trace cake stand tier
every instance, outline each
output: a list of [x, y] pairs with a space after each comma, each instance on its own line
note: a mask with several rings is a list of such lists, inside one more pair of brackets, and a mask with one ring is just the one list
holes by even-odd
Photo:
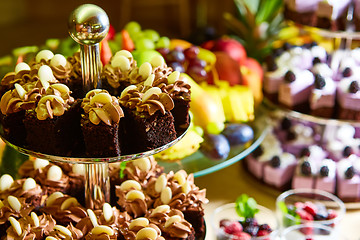
[[62, 162], [76, 164], [85, 164], [85, 203], [87, 208], [94, 209], [98, 209], [102, 207], [105, 202], [110, 202], [110, 188], [109, 167], [109, 163], [116, 162], [133, 160], [139, 158], [150, 156], [166, 149], [178, 142], [186, 133], [187, 129], [185, 129], [180, 133], [178, 135], [176, 139], [164, 145], [152, 150], [144, 152], [120, 156], [104, 158], [98, 158], [92, 157], [86, 158], [70, 157], [56, 156], [33, 151], [32, 150], [14, 145], [5, 138], [2, 124], [0, 124], [0, 137], [5, 143], [19, 152], [30, 156], [47, 160], [54, 162]]

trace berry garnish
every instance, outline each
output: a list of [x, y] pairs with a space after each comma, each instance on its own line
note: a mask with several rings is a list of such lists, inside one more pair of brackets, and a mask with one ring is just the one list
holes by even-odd
[[312, 172], [311, 170], [311, 166], [309, 162], [308, 161], [304, 161], [301, 165], [301, 173], [306, 176], [310, 176]]
[[304, 147], [301, 151], [300, 153], [300, 157], [306, 157], [304, 156], [309, 157], [311, 153], [308, 147]]
[[353, 152], [351, 147], [350, 146], [346, 146], [343, 151], [343, 156], [345, 157], [349, 157]]
[[238, 233], [243, 231], [243, 228], [241, 224], [237, 221], [233, 221], [224, 227], [224, 231], [229, 234], [233, 234]]
[[312, 41], [314, 42], [311, 42], [311, 47], [313, 47], [318, 45], [316, 41]]
[[303, 209], [307, 212], [309, 213], [313, 216], [315, 216], [318, 210], [316, 205], [314, 203], [310, 202], [305, 202]]
[[316, 57], [314, 58], [312, 63], [314, 64], [312, 65], [315, 65], [319, 63], [321, 63], [321, 62], [320, 58]]
[[263, 149], [261, 145], [260, 145], [253, 151], [252, 155], [256, 158], [259, 157], [264, 153]]
[[270, 161], [271, 166], [274, 168], [278, 168], [280, 166], [281, 162], [280, 158], [278, 157], [280, 156], [274, 156]]
[[346, 179], [350, 179], [354, 177], [353, 176], [355, 175], [355, 170], [353, 166], [350, 166], [345, 172], [345, 177]]
[[352, 93], [357, 93], [359, 90], [360, 89], [359, 84], [357, 81], [352, 81], [349, 87], [349, 92]]
[[281, 127], [283, 130], [287, 130], [291, 128], [290, 127], [292, 126], [292, 123], [290, 119], [286, 117], [284, 117], [281, 122]]
[[343, 73], [343, 77], [350, 77], [352, 74], [352, 69], [348, 67], [346, 67], [343, 71], [342, 75]]
[[290, 70], [288, 71], [287, 71], [284, 77], [284, 80], [289, 83], [294, 82], [296, 79], [296, 75]]
[[313, 215], [302, 209], [297, 209], [296, 212], [300, 217], [303, 220], [312, 221], [314, 219], [313, 216]]
[[252, 236], [245, 232], [242, 232], [234, 234], [235, 238], [233, 239], [242, 240], [251, 240]]
[[289, 141], [295, 140], [296, 138], [296, 133], [292, 131], [289, 131], [286, 136], [286, 139]]
[[320, 74], [316, 74], [315, 76], [315, 80], [314, 84], [316, 89], [323, 89], [325, 87], [326, 83], [325, 79]]
[[286, 51], [292, 48], [293, 47], [290, 43], [286, 42], [286, 44], [285, 42], [282, 48], [284, 48], [282, 49]]
[[329, 174], [329, 170], [328, 166], [322, 166], [320, 169], [320, 175], [323, 177], [327, 177]]
[[221, 228], [222, 227], [225, 227], [231, 223], [232, 222], [228, 219], [222, 219], [219, 224]]
[[251, 235], [252, 236], [256, 236], [259, 229], [259, 228], [258, 226], [250, 225], [246, 227], [245, 227], [243, 231]]
[[261, 230], [269, 232], [273, 232], [272, 231], [271, 227], [267, 224], [261, 224], [259, 227], [259, 232]]

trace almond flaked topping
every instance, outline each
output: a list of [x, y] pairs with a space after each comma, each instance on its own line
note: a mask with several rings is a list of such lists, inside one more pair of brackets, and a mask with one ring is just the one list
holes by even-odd
[[60, 232], [61, 233], [66, 236], [71, 237], [72, 237], [71, 231], [65, 227], [60, 225], [55, 225], [53, 229]]
[[170, 202], [172, 198], [172, 192], [170, 188], [171, 187], [167, 187], [165, 188], [161, 191], [161, 193], [160, 198], [162, 202], [162, 203], [166, 204], [170, 203]]
[[15, 68], [15, 74], [19, 73], [21, 71], [26, 70], [30, 70], [30, 66], [26, 63], [25, 62], [21, 62], [17, 64]]
[[65, 67], [67, 63], [67, 61], [65, 57], [61, 54], [56, 54], [51, 58], [50, 63], [50, 65], [54, 67], [61, 66]]
[[57, 90], [62, 93], [69, 93], [70, 91], [70, 89], [64, 84], [58, 83], [54, 83], [56, 84], [52, 84], [51, 87], [52, 88]]
[[21, 208], [21, 204], [17, 197], [10, 195], [7, 199], [9, 204], [11, 208], [17, 212], [19, 212]]
[[95, 95], [90, 99], [90, 104], [92, 105], [96, 103], [104, 104], [109, 103], [113, 102], [112, 101], [112, 98], [110, 94], [105, 92], [100, 92], [102, 93], [98, 93]]
[[53, 58], [54, 56], [53, 52], [49, 50], [40, 50], [42, 51], [38, 52], [35, 58], [36, 62], [38, 62], [39, 63], [43, 58], [46, 62], [47, 61]]
[[139, 217], [139, 218], [134, 219], [130, 222], [129, 227], [130, 230], [134, 229], [136, 227], [147, 227], [149, 224], [149, 220], [147, 218], [143, 217]]
[[116, 52], [114, 56], [114, 58], [118, 57], [119, 56], [123, 56], [129, 59], [132, 59], [133, 57], [131, 53], [132, 52], [130, 52], [126, 50], [121, 50], [117, 52]]
[[36, 213], [35, 212], [31, 212], [31, 217], [33, 221], [35, 227], [39, 227], [40, 226], [40, 222], [38, 217]]
[[7, 174], [5, 174], [1, 176], [0, 181], [0, 191], [2, 192], [10, 188], [14, 181], [14, 180], [11, 175]]
[[187, 181], [181, 185], [182, 191], [186, 194], [188, 194], [190, 192], [191, 188], [191, 186], [189, 182]]
[[126, 195], [126, 200], [132, 201], [133, 200], [138, 199], [145, 200], [145, 196], [141, 191], [137, 190], [133, 190], [129, 191]]
[[171, 84], [175, 83], [180, 77], [180, 72], [178, 71], [173, 71], [168, 77], [168, 83]]
[[155, 191], [159, 193], [165, 188], [167, 184], [167, 180], [165, 175], [164, 173], [160, 175], [157, 179], [155, 183]]
[[48, 83], [54, 81], [55, 77], [54, 77], [52, 69], [47, 65], [44, 65], [40, 67], [38, 73], [40, 81], [42, 85], [45, 89], [46, 91], [49, 86], [51, 85]]
[[130, 85], [124, 89], [121, 94], [120, 98], [123, 98], [129, 91], [137, 89], [138, 88], [134, 85]]
[[155, 75], [154, 74], [150, 74], [147, 78], [144, 83], [145, 86], [150, 86], [150, 88], [153, 84], [155, 77]]
[[151, 168], [151, 163], [149, 157], [145, 157], [147, 158], [142, 158], [136, 159], [132, 161], [133, 165], [137, 167], [143, 172], [148, 172]]
[[90, 90], [86, 95], [85, 98], [89, 99], [90, 97], [95, 95], [103, 91], [104, 90], [98, 89], [92, 89], [94, 90]]
[[105, 221], [108, 222], [112, 219], [113, 215], [113, 211], [111, 205], [108, 203], [104, 203], [103, 208], [103, 213]]
[[174, 177], [173, 177], [180, 185], [184, 184], [186, 180], [186, 175], [185, 177], [184, 172], [180, 171], [177, 171], [174, 175]]
[[59, 166], [55, 165], [51, 166], [48, 170], [47, 175], [47, 179], [53, 181], [59, 181], [62, 177], [62, 170]]
[[152, 67], [150, 63], [148, 62], [146, 62], [142, 64], [139, 68], [139, 73], [143, 79], [147, 79], [150, 75], [152, 71]]
[[141, 190], [141, 186], [140, 183], [134, 180], [128, 180], [124, 181], [120, 186], [120, 189], [124, 191], [128, 191], [133, 189], [136, 190]]
[[87, 212], [91, 222], [93, 226], [94, 227], [98, 226], [97, 218], [95, 214], [91, 209], [87, 209]]
[[23, 187], [22, 187], [24, 191], [27, 191], [35, 188], [36, 186], [36, 181], [32, 178], [27, 178], [23, 184]]
[[64, 194], [60, 192], [55, 192], [53, 193], [47, 198], [46, 202], [46, 206], [51, 206], [54, 202], [55, 200], [59, 198], [64, 197]]
[[66, 210], [73, 206], [75, 206], [79, 205], [79, 204], [76, 198], [72, 197], [68, 198], [61, 204], [60, 209], [62, 210]]
[[151, 59], [151, 61], [150, 62], [153, 67], [154, 68], [163, 66], [165, 63], [165, 61], [163, 57], [159, 55], [155, 56]]
[[168, 205], [161, 205], [157, 207], [152, 211], [151, 215], [153, 215], [157, 213], [166, 213], [170, 211], [170, 206]]
[[34, 165], [34, 169], [41, 169], [45, 167], [49, 164], [49, 161], [47, 160], [36, 158], [33, 165]]
[[110, 236], [114, 235], [115, 234], [113, 229], [108, 226], [104, 225], [97, 225], [99, 226], [94, 227], [91, 232], [91, 233], [95, 235], [99, 235], [104, 233]]
[[47, 240], [59, 240], [57, 238], [50, 236], [48, 236], [44, 239]]
[[160, 95], [158, 94], [162, 93], [161, 89], [157, 87], [153, 87], [151, 88], [145, 92], [142, 98], [142, 102], [144, 102], [153, 95], [155, 94], [156, 95]]
[[158, 235], [157, 231], [153, 228], [149, 227], [145, 227], [138, 231], [135, 238], [137, 240], [141, 240], [148, 239], [155, 240], [158, 236]]
[[26, 92], [25, 90], [20, 84], [16, 83], [14, 85], [17, 92], [20, 98], [23, 99], [25, 98]]
[[111, 61], [111, 66], [114, 68], [120, 68], [121, 71], [124, 72], [129, 70], [131, 66], [130, 63], [129, 59], [127, 57], [123, 56], [119, 55], [121, 56], [114, 56], [114, 57]]
[[73, 164], [72, 167], [72, 172], [78, 175], [80, 175], [84, 176], [85, 174], [85, 165], [83, 164]]
[[166, 228], [173, 224], [174, 223], [179, 222], [181, 221], [181, 217], [179, 215], [176, 215], [172, 216], [166, 220], [165, 224], [165, 228]]
[[22, 230], [19, 222], [13, 217], [9, 217], [9, 220], [11, 224], [18, 236], [21, 236], [22, 232]]

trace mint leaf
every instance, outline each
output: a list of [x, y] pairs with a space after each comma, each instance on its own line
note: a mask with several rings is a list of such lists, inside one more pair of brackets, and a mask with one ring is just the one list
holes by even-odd
[[247, 218], [254, 218], [255, 214], [259, 211], [257, 208], [257, 204], [254, 198], [250, 198], [248, 195], [244, 194], [243, 194], [239, 197], [238, 197], [235, 203], [235, 209], [237, 213], [240, 217]]
[[124, 178], [125, 174], [124, 175], [124, 171], [126, 167], [127, 162], [125, 161], [123, 162], [121, 162], [120, 165], [120, 169], [119, 176], [120, 174], [120, 179]]

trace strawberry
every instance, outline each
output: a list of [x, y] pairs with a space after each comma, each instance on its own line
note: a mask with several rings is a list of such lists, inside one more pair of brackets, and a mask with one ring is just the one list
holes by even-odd
[[234, 221], [230, 223], [224, 227], [224, 231], [229, 234], [233, 234], [237, 233], [242, 232], [243, 228], [241, 224], [237, 221]]
[[269, 235], [269, 232], [266, 230], [260, 230], [257, 232], [257, 236], [265, 236]]
[[309, 213], [313, 216], [315, 216], [318, 210], [316, 205], [314, 203], [310, 202], [305, 202], [303, 209], [307, 212]]
[[297, 202], [294, 204], [296, 209], [303, 209], [304, 207], [304, 203], [302, 202]]
[[247, 233], [243, 232], [240, 232], [233, 234], [235, 236], [234, 239], [239, 240], [250, 240], [251, 238], [251, 236]]
[[297, 209], [296, 212], [300, 217], [302, 220], [313, 221], [313, 216], [311, 214], [306, 211], [302, 209]]

